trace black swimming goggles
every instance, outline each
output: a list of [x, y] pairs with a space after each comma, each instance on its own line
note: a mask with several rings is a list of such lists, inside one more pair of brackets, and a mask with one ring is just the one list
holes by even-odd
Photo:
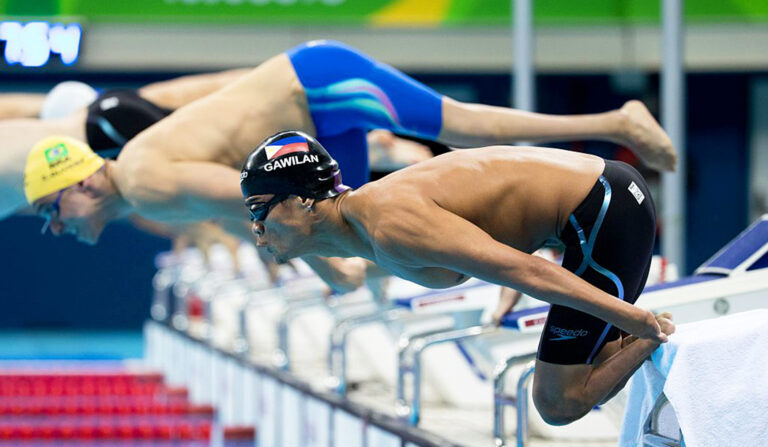
[[250, 215], [251, 221], [264, 221], [271, 210], [275, 205], [284, 200], [289, 196], [285, 194], [279, 194], [274, 196], [266, 202], [260, 202], [254, 203], [247, 205]]

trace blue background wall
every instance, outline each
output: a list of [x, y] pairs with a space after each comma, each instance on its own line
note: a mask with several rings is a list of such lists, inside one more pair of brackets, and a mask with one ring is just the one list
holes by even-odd
[[0, 300], [3, 310], [0, 314], [0, 328], [93, 329], [138, 329], [149, 314], [154, 254], [169, 247], [169, 242], [135, 230], [127, 223], [112, 224], [106, 229], [98, 246], [87, 246], [77, 242], [71, 237], [53, 237], [50, 233], [40, 236], [41, 218], [29, 216], [0, 220], [0, 246], [4, 252], [0, 280]]
[[695, 268], [746, 227], [749, 215], [749, 168], [749, 76], [741, 74], [702, 74], [688, 77], [688, 111], [687, 142], [689, 174], [688, 189], [687, 253], [689, 269]]

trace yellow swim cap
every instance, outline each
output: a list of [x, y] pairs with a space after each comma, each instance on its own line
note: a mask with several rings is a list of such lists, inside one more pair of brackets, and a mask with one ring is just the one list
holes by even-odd
[[55, 136], [45, 138], [36, 143], [29, 153], [25, 169], [24, 188], [27, 201], [31, 204], [40, 198], [78, 183], [91, 175], [104, 165], [104, 160], [93, 152], [87, 144], [76, 139], [64, 136]]

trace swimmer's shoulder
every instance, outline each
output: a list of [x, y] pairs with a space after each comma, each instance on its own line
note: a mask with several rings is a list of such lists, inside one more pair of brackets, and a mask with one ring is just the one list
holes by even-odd
[[121, 155], [110, 167], [110, 176], [121, 196], [134, 207], [141, 215], [142, 211], [151, 210], [157, 206], [161, 206], [168, 203], [175, 195], [175, 184], [170, 177], [167, 163], [158, 163], [154, 157], [141, 157], [136, 154], [129, 154], [125, 156]]
[[429, 208], [434, 205], [430, 198], [420, 195], [417, 190], [407, 185], [402, 185], [389, 187], [381, 182], [376, 182], [365, 185], [351, 194], [346, 205], [350, 215], [363, 227], [374, 245], [380, 249], [387, 251], [396, 247], [400, 242], [403, 236], [412, 236], [422, 229], [421, 224], [429, 219], [424, 216], [429, 213]]

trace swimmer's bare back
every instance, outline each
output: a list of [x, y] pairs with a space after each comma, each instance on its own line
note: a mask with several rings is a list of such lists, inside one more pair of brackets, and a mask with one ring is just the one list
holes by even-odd
[[470, 276], [516, 289], [554, 304], [564, 305], [594, 315], [630, 333], [661, 340], [653, 315], [611, 296], [557, 265], [527, 254], [558, 235], [567, 218], [589, 192], [604, 168], [604, 162], [599, 157], [543, 148], [517, 148], [491, 147], [469, 151], [453, 152], [409, 167], [339, 197], [340, 213], [348, 224], [369, 247], [361, 254], [392, 273], [429, 287], [450, 287]]
[[239, 183], [239, 169], [251, 150], [262, 142], [265, 138], [282, 129], [298, 129], [313, 134], [315, 130], [308, 112], [303, 89], [287, 56], [282, 54], [270, 59], [230, 85], [177, 110], [168, 117], [140, 134], [126, 145], [112, 170], [116, 185], [124, 197], [145, 217], [164, 221], [195, 220], [214, 218], [243, 219], [243, 209]]
[[461, 217], [478, 227], [496, 240], [526, 253], [531, 253], [548, 241], [558, 237], [569, 216], [587, 194], [603, 171], [604, 163], [600, 157], [547, 148], [497, 146], [466, 151], [454, 151], [396, 172], [372, 184], [368, 184], [354, 193], [346, 203], [364, 207], [367, 213], [378, 213], [379, 217], [366, 220], [380, 225], [387, 221], [387, 215], [398, 215], [391, 207], [434, 206]]
[[470, 276], [516, 289], [554, 304], [569, 306], [610, 322], [625, 331], [655, 337], [651, 314], [616, 299], [551, 262], [527, 255], [558, 234], [566, 219], [586, 196], [604, 168], [604, 163], [599, 157], [543, 148], [518, 148], [514, 152], [499, 146], [468, 151], [453, 152], [404, 169], [340, 197], [340, 212], [350, 226], [370, 247], [363, 255], [394, 274], [430, 287], [450, 287]]

